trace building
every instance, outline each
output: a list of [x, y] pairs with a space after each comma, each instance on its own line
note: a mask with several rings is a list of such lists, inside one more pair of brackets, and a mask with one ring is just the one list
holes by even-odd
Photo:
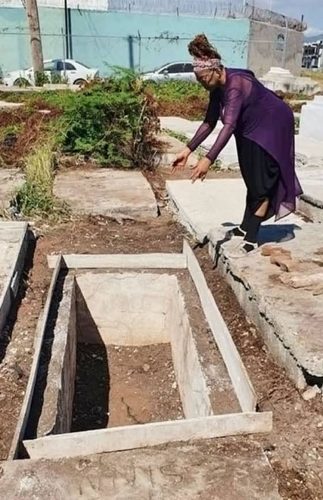
[[310, 43], [304, 43], [303, 51], [302, 66], [303, 68], [312, 69], [316, 69], [323, 70], [323, 39], [315, 42]]
[[[303, 48], [303, 33], [306, 27], [303, 23], [269, 11], [252, 7], [244, 2], [204, 0], [67, 0], [67, 12], [62, 7], [65, 3], [61, 0], [38, 0], [44, 55], [45, 59], [65, 57], [66, 54], [90, 66], [98, 67], [102, 74], [109, 73], [114, 65], [135, 68], [141, 71], [149, 70], [168, 62], [188, 59], [187, 44], [197, 33], [204, 32], [217, 47], [221, 54], [225, 65], [253, 69], [257, 75], [262, 75], [272, 66], [283, 66], [295, 74], [300, 72]], [[21, 0], [0, 0], [0, 66], [6, 71], [29, 66], [31, 64], [26, 16]]]

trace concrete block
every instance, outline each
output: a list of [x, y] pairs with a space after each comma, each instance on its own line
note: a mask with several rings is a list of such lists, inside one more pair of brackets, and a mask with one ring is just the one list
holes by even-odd
[[264, 76], [260, 78], [261, 83], [266, 87], [275, 92], [280, 91], [284, 92], [301, 93], [311, 95], [320, 90], [320, 88], [318, 84], [310, 78], [304, 77], [295, 76], [288, 70], [283, 68], [277, 67], [271, 67], [269, 71]]
[[157, 204], [151, 188], [148, 182], [140, 172], [133, 171], [104, 169], [99, 169], [91, 171], [78, 170], [63, 172], [58, 174], [55, 180], [54, 189], [54, 194], [59, 198], [67, 202], [74, 213], [84, 215], [96, 215], [144, 220], [157, 216]]
[[[278, 277], [281, 272], [275, 266], [270, 263], [270, 258], [262, 256], [260, 251], [253, 255], [252, 260], [248, 257], [232, 260], [225, 255], [230, 246], [230, 242], [222, 246], [222, 258], [219, 262], [220, 267], [234, 290], [240, 303], [248, 315], [255, 323], [263, 335], [269, 349], [275, 358], [286, 370], [289, 375], [299, 387], [304, 387], [304, 379], [303, 372], [315, 377], [323, 377], [323, 345], [320, 326], [323, 319], [323, 296], [313, 296], [312, 292], [302, 289], [295, 289], [281, 283], [272, 276]], [[293, 258], [305, 261], [315, 260], [315, 253], [319, 247], [323, 246], [323, 236], [320, 224], [305, 224], [299, 232], [297, 238], [279, 244], [292, 253]], [[210, 237], [211, 253], [214, 257], [215, 252], [217, 233], [214, 240], [211, 232]]]
[[24, 441], [24, 445], [31, 459], [56, 459], [70, 457], [84, 456], [96, 453], [104, 453], [153, 446], [173, 442], [206, 439], [236, 435], [272, 432], [272, 413], [267, 411], [262, 413], [247, 413], [220, 415], [177, 421], [158, 422], [147, 424], [139, 424], [135, 426], [128, 426], [59, 435], [53, 435], [33, 440]]
[[24, 181], [24, 175], [20, 170], [16, 169], [12, 169], [0, 168], [0, 210], [6, 210], [10, 207], [10, 203], [13, 198], [15, 193], [22, 185]]
[[75, 290], [75, 281], [73, 276], [67, 276], [64, 283], [61, 300], [53, 333], [53, 340], [51, 352], [51, 358], [48, 365], [47, 384], [45, 389], [41, 415], [40, 416], [37, 429], [37, 436], [40, 437], [52, 434], [58, 434], [65, 433], [70, 431], [72, 419], [76, 364], [76, 346], [77, 342], [76, 333], [76, 313]]
[[20, 278], [23, 268], [28, 245], [28, 224], [24, 222], [0, 222], [0, 336], [2, 329], [6, 322], [7, 316], [13, 301], [18, 291]]

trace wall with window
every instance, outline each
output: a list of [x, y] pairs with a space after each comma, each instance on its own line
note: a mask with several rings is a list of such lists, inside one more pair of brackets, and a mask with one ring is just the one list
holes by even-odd
[[302, 32], [254, 21], [250, 22], [250, 34], [248, 54], [248, 67], [254, 71], [257, 76], [263, 76], [272, 66], [276, 66], [288, 69], [296, 76], [300, 74], [301, 68], [304, 36]]
[[[74, 58], [92, 67], [98, 67], [102, 75], [111, 72], [111, 66], [133, 67], [145, 72], [169, 62], [190, 60], [187, 50], [187, 44], [195, 34], [203, 32], [212, 40], [222, 54], [224, 64], [235, 67], [246, 67], [248, 54], [249, 19], [212, 18], [192, 16], [162, 15], [71, 9], [72, 53]], [[0, 65], [6, 71], [28, 67], [31, 63], [25, 10], [21, 8], [0, 8]], [[62, 33], [64, 25], [64, 9], [39, 7], [44, 54], [45, 59], [63, 58], [65, 39]]]

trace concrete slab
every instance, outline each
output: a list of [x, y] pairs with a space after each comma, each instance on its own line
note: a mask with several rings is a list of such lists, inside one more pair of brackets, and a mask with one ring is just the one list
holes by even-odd
[[[237, 298], [249, 317], [253, 320], [262, 333], [265, 343], [278, 363], [285, 368], [289, 376], [299, 388], [305, 387], [307, 381], [318, 379], [318, 383], [323, 377], [323, 342], [322, 333], [323, 311], [323, 295], [315, 295], [311, 289], [290, 287], [280, 281], [280, 276], [287, 274], [278, 267], [270, 263], [270, 259], [261, 255], [260, 249], [251, 256], [244, 257], [237, 259], [231, 259], [229, 251], [234, 243], [230, 242], [223, 245], [221, 252], [220, 267], [236, 294]], [[323, 247], [322, 225], [307, 223], [299, 230], [295, 239], [283, 242], [279, 245], [291, 251], [293, 258], [310, 262], [318, 259], [316, 252]], [[218, 250], [218, 234], [210, 232], [210, 253], [214, 259]], [[268, 240], [276, 240], [277, 227], [268, 225], [263, 231], [266, 235]], [[321, 270], [319, 263], [316, 267], [316, 274]]]
[[69, 171], [58, 174], [55, 180], [54, 189], [54, 194], [59, 198], [66, 201], [70, 205], [73, 212], [77, 214], [83, 214], [109, 216], [120, 218], [127, 218], [145, 220], [157, 216], [157, 204], [153, 193], [149, 184], [141, 173], [136, 171], [126, 171], [106, 169], [96, 170], [81, 170]]
[[305, 168], [314, 167], [323, 167], [323, 141], [319, 141], [311, 138], [300, 135], [296, 135], [295, 138], [296, 164], [297, 167], [307, 167]]
[[[207, 235], [210, 240], [210, 252], [213, 258], [220, 252], [220, 267], [236, 294], [239, 301], [250, 317], [258, 326], [263, 335], [264, 339], [276, 360], [286, 369], [289, 375], [300, 388], [305, 386], [304, 374], [317, 378], [323, 377], [323, 341], [320, 326], [323, 320], [323, 295], [313, 295], [313, 291], [302, 288], [296, 289], [288, 287], [275, 278], [283, 272], [258, 252], [251, 257], [236, 259], [230, 258], [230, 252], [233, 242], [222, 245], [224, 234], [230, 225], [239, 223], [242, 216], [245, 192], [242, 179], [227, 179], [223, 180], [210, 180], [203, 183], [198, 182], [192, 185], [189, 181], [171, 181], [167, 183], [167, 189], [182, 221], [201, 242]], [[292, 255], [297, 259], [312, 261], [319, 258], [315, 254], [323, 245], [323, 233], [320, 224], [307, 223], [294, 214], [274, 225], [272, 219], [262, 226], [260, 237], [262, 242], [276, 242], [292, 251]]]
[[193, 445], [181, 445], [121, 452], [89, 456], [85, 459], [80, 457], [74, 459], [52, 460], [28, 460], [3, 463], [1, 468], [0, 497], [9, 500], [32, 498], [36, 500], [53, 500], [85, 498], [89, 500], [113, 499], [126, 500], [172, 499], [177, 500], [188, 499], [239, 500], [280, 500], [276, 479], [266, 457], [258, 444], [246, 440], [230, 439], [232, 440], [211, 441]]
[[28, 224], [23, 222], [0, 222], [0, 333], [6, 321], [7, 315], [10, 309], [12, 302], [18, 291], [20, 277], [24, 264], [25, 256], [27, 249], [27, 238]]
[[0, 100], [0, 109], [3, 110], [9, 110], [16, 109], [24, 105], [24, 103], [16, 103], [4, 101]]
[[[323, 142], [297, 134], [295, 138], [296, 164], [298, 167], [309, 166], [323, 166]], [[172, 131], [183, 135], [189, 140], [193, 137], [200, 124], [203, 122], [199, 121], [191, 121], [186, 119], [175, 117], [161, 117], [160, 119], [162, 128], [172, 130]], [[233, 136], [219, 156], [223, 169], [234, 169], [239, 168], [235, 140]], [[206, 139], [202, 145], [207, 152], [213, 145], [222, 126], [221, 122], [219, 121], [213, 133]]]
[[300, 122], [299, 132], [301, 136], [309, 137], [317, 140], [323, 142], [323, 132], [322, 128], [323, 112], [323, 96], [315, 96], [313, 101], [308, 102], [305, 106], [302, 107]]
[[20, 170], [16, 169], [10, 169], [0, 168], [0, 210], [5, 210], [9, 208], [10, 202], [12, 199], [15, 191], [23, 184], [24, 180], [24, 176]]
[[[299, 209], [312, 220], [315, 222], [323, 222], [323, 165], [320, 167], [309, 167], [299, 170], [298, 174], [304, 193], [302, 197]], [[323, 163], [323, 157], [321, 162]]]
[[[160, 119], [162, 128], [172, 130], [172, 131], [186, 136], [189, 141], [194, 136], [196, 131], [202, 122], [200, 121], [192, 121], [176, 117], [161, 117]], [[225, 169], [229, 168], [231, 169], [238, 168], [238, 160], [235, 141], [234, 137], [232, 137], [224, 149], [220, 154], [218, 159], [221, 161], [221, 167]], [[213, 133], [202, 143], [202, 147], [207, 151], [212, 147], [222, 126], [221, 122], [219, 121]]]
[[[195, 236], [198, 241], [203, 241], [211, 230], [217, 233], [219, 240], [232, 225], [240, 224], [243, 214], [246, 194], [246, 190], [242, 179], [207, 179], [203, 182], [198, 181], [193, 184], [188, 180], [167, 181], [166, 188], [170, 198], [175, 207], [178, 212], [180, 220]], [[305, 223], [295, 215], [291, 215], [280, 222], [281, 228], [285, 227], [285, 231], [291, 226], [301, 226]], [[267, 222], [271, 224], [272, 220]]]
[[[175, 159], [177, 154], [181, 152], [185, 148], [186, 143], [180, 141], [180, 140], [165, 133], [159, 136], [159, 139], [165, 144], [164, 151], [161, 156], [160, 162], [159, 162], [158, 166], [162, 166], [170, 167]], [[197, 154], [193, 154], [189, 157], [187, 165], [189, 166], [195, 166], [199, 158]]]

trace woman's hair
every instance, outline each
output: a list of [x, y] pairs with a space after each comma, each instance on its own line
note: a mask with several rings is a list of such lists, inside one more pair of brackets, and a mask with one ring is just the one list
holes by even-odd
[[199, 34], [190, 42], [188, 46], [188, 50], [191, 56], [198, 58], [205, 59], [217, 59], [221, 60], [221, 56], [218, 52], [216, 48], [212, 46], [204, 34]]

